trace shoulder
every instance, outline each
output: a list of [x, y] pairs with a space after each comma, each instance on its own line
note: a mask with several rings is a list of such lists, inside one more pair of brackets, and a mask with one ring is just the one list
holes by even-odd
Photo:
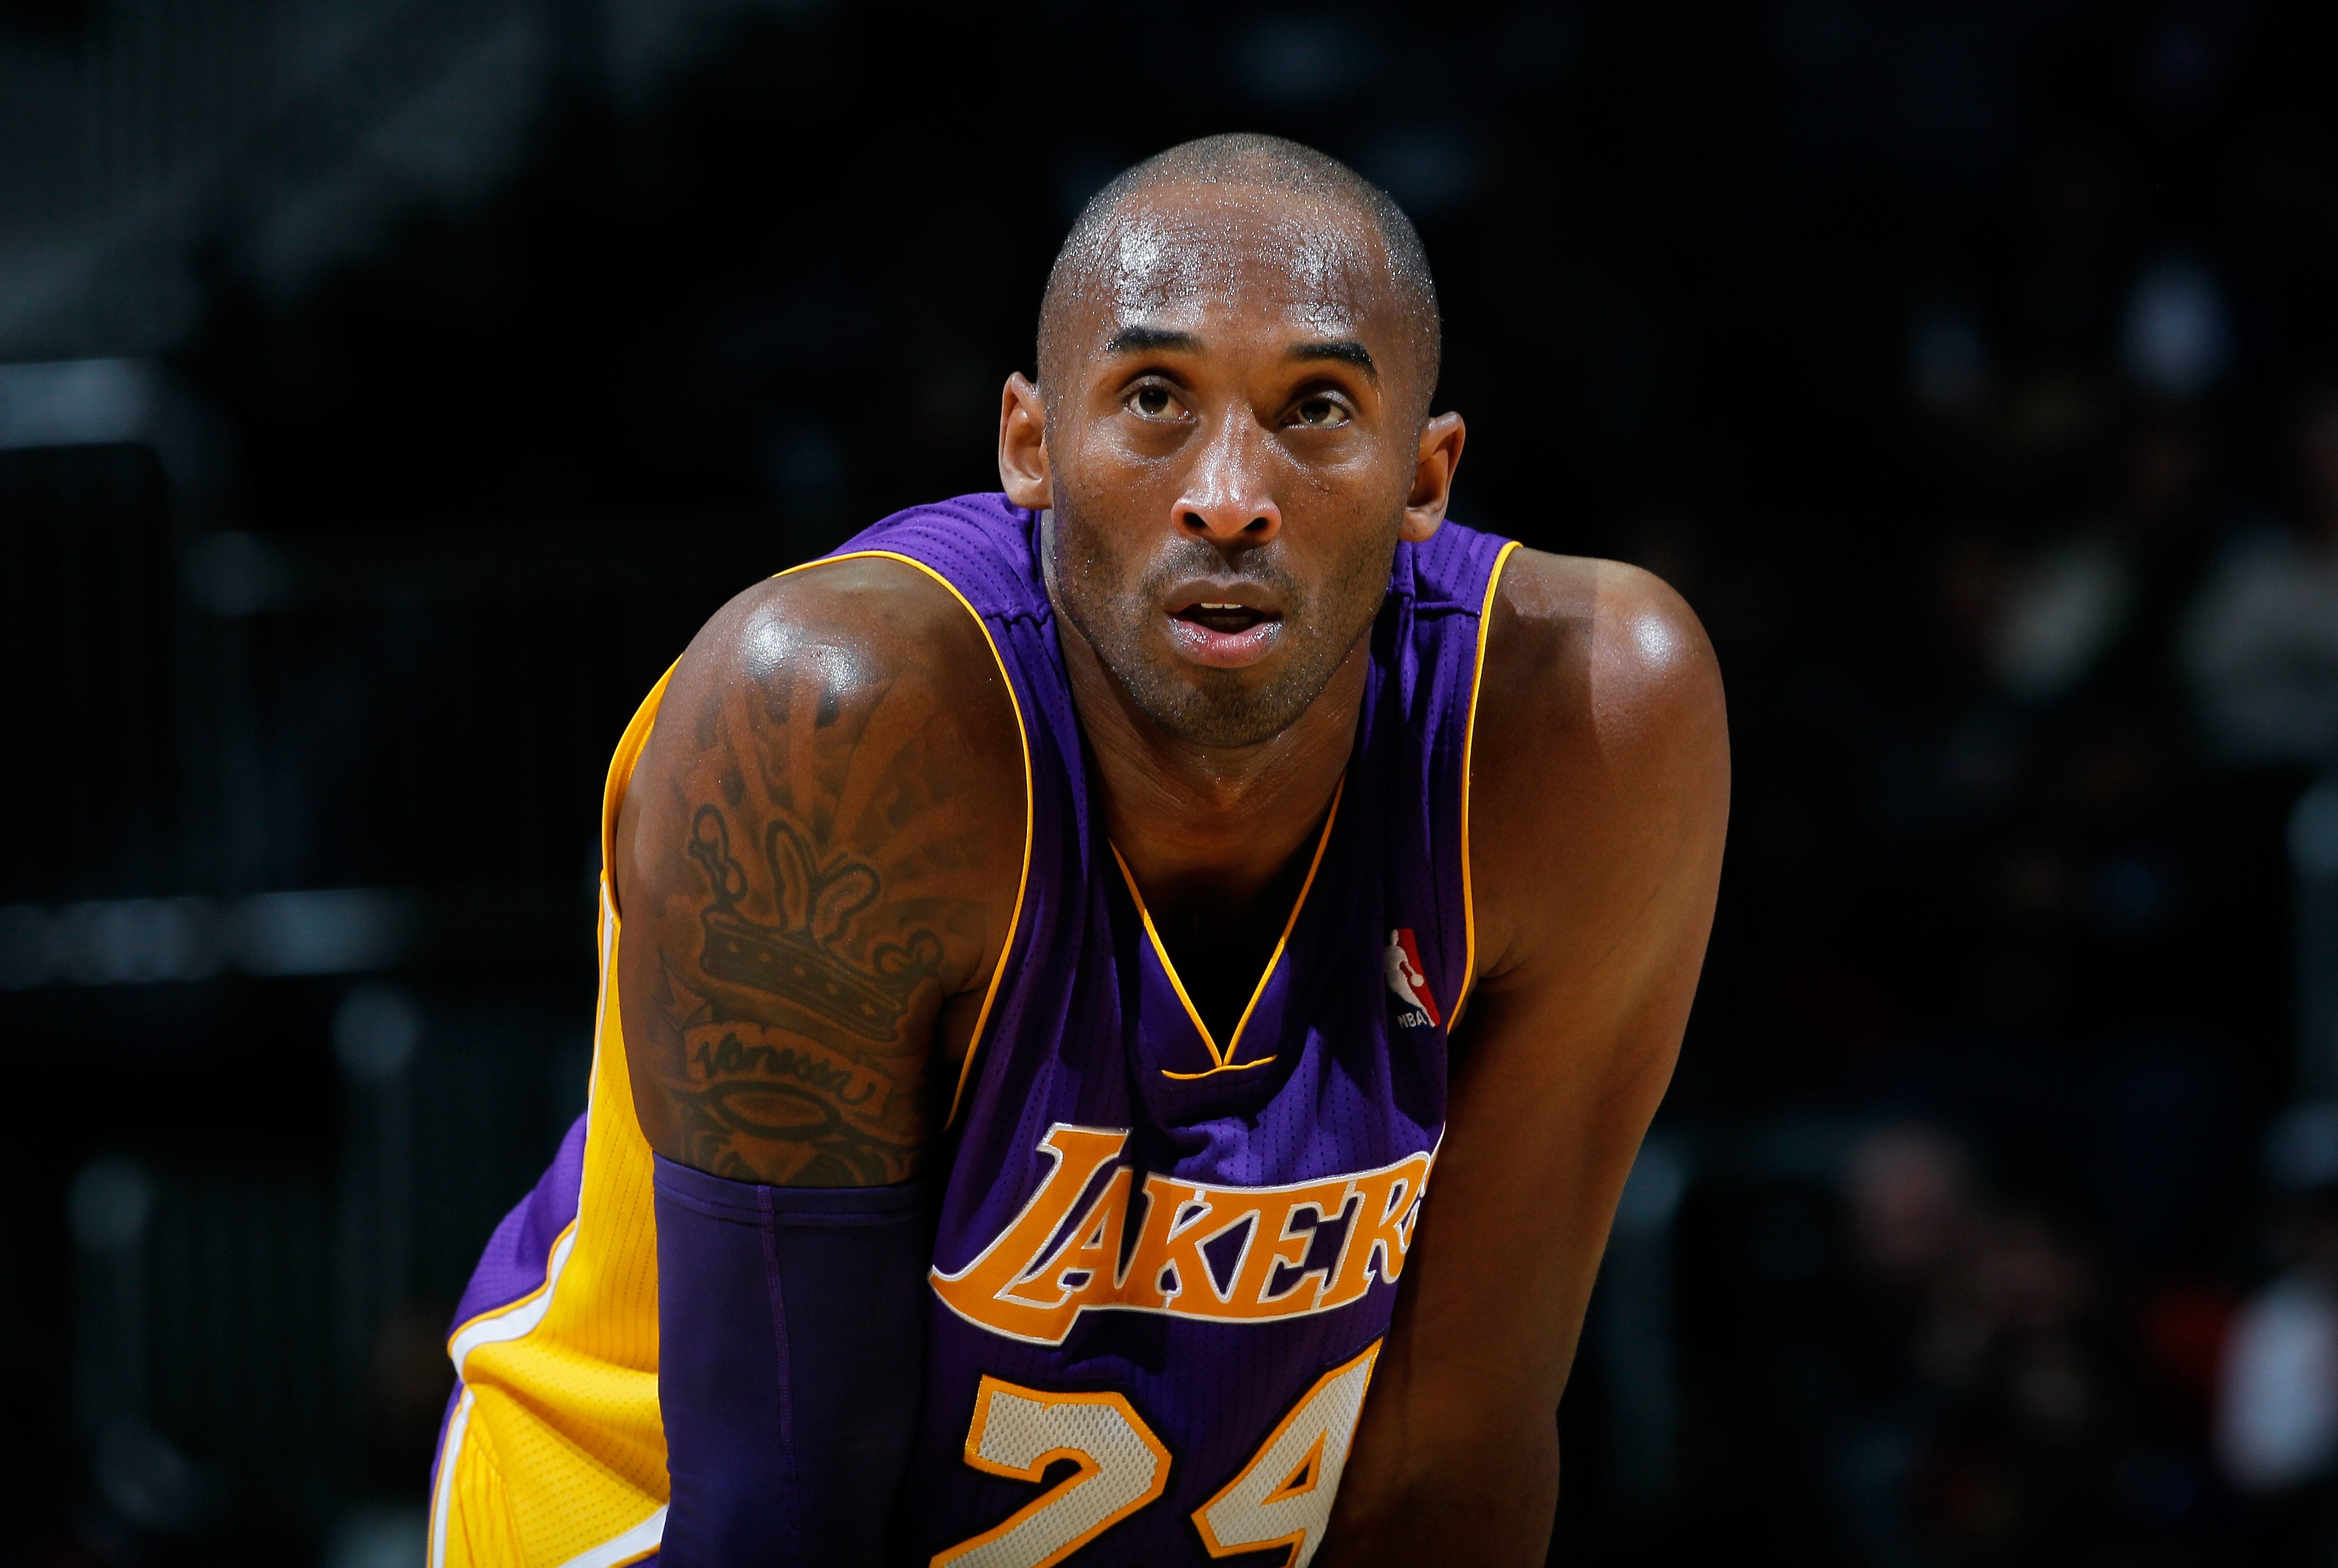
[[983, 654], [977, 674], [997, 675], [983, 624], [964, 601], [932, 573], [902, 559], [874, 554], [825, 559], [758, 583], [736, 595], [709, 620], [686, 651], [674, 673], [677, 682], [729, 675], [752, 675], [810, 652], [847, 655], [849, 671], [921, 670], [943, 676], [958, 670], [968, 652]]
[[958, 596], [927, 572], [898, 559], [857, 557], [825, 561], [759, 583], [735, 596], [708, 621], [676, 663], [629, 789], [619, 827], [621, 892], [635, 827], [665, 794], [736, 793], [756, 780], [741, 776], [757, 770], [765, 791], [819, 815], [846, 803], [867, 807], [872, 790], [944, 792], [978, 812], [1021, 823], [1024, 785], [1021, 734], [1014, 701], [985, 626]]
[[1472, 758], [1472, 848], [1482, 916], [1515, 943], [1531, 943], [1535, 931], [1576, 917], [1606, 918], [1662, 878], [1667, 858], [1710, 838], [1715, 858], [1728, 799], [1728, 738], [1721, 674], [1712, 646], [1693, 610], [1655, 574], [1618, 563], [1518, 549], [1508, 560], [1482, 635], [1485, 653]]
[[[986, 628], [963, 601], [933, 575], [901, 560], [864, 556], [821, 561], [755, 584], [734, 597], [707, 622], [676, 665], [660, 711], [694, 712], [722, 703], [742, 684], [763, 690], [766, 699], [752, 715], [760, 722], [787, 724], [802, 719], [826, 729], [846, 707], [891, 692], [926, 695], [947, 706], [955, 724], [975, 734], [992, 729], [1013, 740], [1013, 707]], [[804, 698], [814, 705], [800, 714], [794, 704]]]
[[1667, 716], [1686, 720], [1721, 699], [1718, 663], [1697, 617], [1677, 593], [1648, 571], [1620, 563], [1519, 549], [1512, 553], [1504, 569], [1485, 629], [1485, 673], [1479, 699], [1489, 713], [1593, 728], [1612, 739]]

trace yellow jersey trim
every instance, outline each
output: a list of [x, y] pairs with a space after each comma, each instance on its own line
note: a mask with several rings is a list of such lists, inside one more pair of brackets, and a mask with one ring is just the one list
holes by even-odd
[[642, 1561], [661, 1548], [663, 1530], [670, 1508], [662, 1505], [636, 1526], [612, 1540], [566, 1560], [560, 1568], [624, 1568]]
[[[629, 1149], [610, 1143], [640, 1139], [619, 1080], [605, 1083], [615, 1004], [612, 965], [619, 922], [610, 882], [604, 875], [599, 912], [601, 975], [584, 1167], [580, 1175], [576, 1216], [552, 1240], [543, 1283], [522, 1297], [478, 1313], [457, 1327], [447, 1342], [461, 1390], [440, 1446], [427, 1538], [430, 1568], [517, 1568], [527, 1562], [559, 1563], [563, 1568], [622, 1568], [657, 1551], [667, 1511], [647, 1477], [624, 1464], [625, 1455], [584, 1449], [584, 1475], [562, 1478], [574, 1501], [581, 1480], [584, 1514], [629, 1514], [628, 1498], [648, 1508], [595, 1541], [593, 1523], [573, 1527], [515, 1514], [490, 1431], [497, 1410], [525, 1436], [545, 1436], [524, 1415], [548, 1367], [574, 1359], [581, 1348], [588, 1359], [609, 1360], [575, 1341], [572, 1280], [593, 1301], [610, 1288], [606, 1237], [588, 1242], [585, 1215], [608, 1200], [608, 1182], [621, 1181]], [[613, 787], [629, 770], [649, 730], [646, 702], [629, 726], [612, 775]], [[638, 1369], [617, 1363], [595, 1370], [638, 1374]], [[654, 1415], [654, 1378], [646, 1392]], [[605, 1387], [594, 1403], [610, 1402]]]
[[1022, 755], [1026, 809], [1022, 855], [1017, 894], [1007, 936], [971, 1033], [944, 1128], [955, 1122], [1017, 936], [1027, 896], [1034, 838], [1036, 803], [1028, 730], [1013, 680], [985, 618], [948, 578], [931, 565], [903, 554], [883, 550], [865, 550], [822, 557], [774, 574], [781, 578], [828, 564], [860, 559], [886, 559], [907, 564], [923, 573], [948, 591], [973, 619], [992, 655], [1014, 712]]
[[1108, 842], [1143, 923], [1149, 943], [1214, 1065], [1200, 1073], [1184, 1073], [1163, 1070], [1163, 1076], [1189, 1082], [1221, 1072], [1246, 1070], [1275, 1061], [1274, 1054], [1243, 1063], [1232, 1061], [1251, 1017], [1282, 959], [1326, 851], [1344, 789], [1344, 772], [1337, 784], [1308, 872], [1277, 942], [1225, 1048], [1222, 1052], [1191, 999], [1156, 928], [1139, 887], [1116, 846]]
[[441, 1444], [437, 1475], [431, 1499], [427, 1568], [447, 1568], [447, 1541], [457, 1470], [476, 1396], [467, 1386], [462, 1385], [458, 1374], [459, 1396], [448, 1418], [447, 1428]]
[[1458, 1024], [1477, 982], [1477, 931], [1472, 876], [1471, 818], [1475, 730], [1492, 607], [1503, 573], [1513, 553], [1520, 547], [1516, 540], [1503, 545], [1491, 570], [1480, 608], [1464, 746], [1460, 828], [1460, 857], [1465, 928], [1465, 972], [1462, 991], [1447, 1023], [1449, 1034]]
[[[545, 1279], [541, 1285], [514, 1300], [489, 1308], [455, 1326], [445, 1342], [459, 1382], [470, 1352], [480, 1344], [510, 1341], [530, 1335], [550, 1309], [551, 1299], [578, 1237], [583, 1210], [582, 1175], [580, 1171], [577, 1215], [555, 1235], [547, 1251]], [[617, 926], [613, 882], [604, 870], [601, 887], [598, 994], [595, 1004], [594, 1078], [598, 1078], [599, 1025], [605, 1014], [611, 966], [614, 961]], [[504, 1326], [504, 1332], [487, 1332], [486, 1328], [518, 1314], [525, 1320]], [[630, 724], [619, 753], [634, 737]], [[588, 1130], [590, 1125], [591, 1082], [588, 1078]], [[451, 1436], [448, 1445], [450, 1453], [460, 1446]], [[653, 694], [663, 692], [663, 678]]]
[[615, 898], [614, 835], [631, 779], [653, 729], [656, 715], [662, 710], [663, 697], [680, 662], [670, 664], [640, 704], [627, 726], [612, 758], [604, 790], [604, 819], [602, 827], [603, 868], [602, 880], [607, 891], [611, 911], [621, 916]]
[[[481, 1312], [459, 1324], [447, 1337], [447, 1346], [459, 1379], [469, 1351], [479, 1343], [502, 1342], [524, 1337], [540, 1322], [575, 1239], [579, 1220], [573, 1219], [556, 1236], [549, 1252], [545, 1282], [520, 1298]], [[479, 1328], [526, 1311], [533, 1306], [540, 1308], [523, 1325], [506, 1334], [490, 1335], [476, 1333]]]

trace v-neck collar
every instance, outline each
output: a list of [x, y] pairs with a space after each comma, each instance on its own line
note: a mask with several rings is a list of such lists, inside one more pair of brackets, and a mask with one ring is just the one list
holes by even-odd
[[1274, 1054], [1245, 1062], [1233, 1061], [1247, 1025], [1276, 973], [1321, 864], [1332, 833], [1345, 784], [1344, 771], [1337, 786], [1306, 876], [1276, 944], [1225, 1047], [1222, 1050], [1194, 1005], [1158, 932], [1138, 885], [1116, 846], [1107, 840], [1141, 919], [1154, 954], [1213, 1064], [1199, 1073], [1181, 1073], [1162, 1069], [1164, 1077], [1183, 1081], [1201, 1080], [1221, 1073], [1244, 1071], [1272, 1063]]

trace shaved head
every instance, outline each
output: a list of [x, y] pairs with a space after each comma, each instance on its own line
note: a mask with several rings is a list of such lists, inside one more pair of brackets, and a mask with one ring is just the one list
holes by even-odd
[[[1240, 247], [1233, 227], [1195, 221], [1191, 209], [1272, 207], [1279, 222], [1266, 240], [1272, 263], [1307, 277], [1325, 294], [1384, 293], [1401, 320], [1411, 363], [1405, 368], [1414, 417], [1425, 420], [1439, 368], [1441, 328], [1434, 282], [1417, 230], [1391, 197], [1341, 162], [1302, 144], [1262, 134], [1230, 133], [1183, 142], [1123, 172], [1089, 201], [1075, 221], [1053, 265], [1042, 307], [1037, 344], [1041, 389], [1050, 397], [1073, 344], [1073, 321], [1139, 298], [1159, 304], [1180, 292], [1203, 289], [1237, 262], [1228, 252]], [[1161, 209], [1173, 203], [1186, 210], [1186, 222], [1161, 222]], [[1241, 237], [1255, 250], [1261, 240], [1252, 224]]]

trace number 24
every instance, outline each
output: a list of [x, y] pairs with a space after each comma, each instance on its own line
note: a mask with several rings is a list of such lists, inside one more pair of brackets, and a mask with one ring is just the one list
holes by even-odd
[[[933, 1557], [930, 1568], [1049, 1568], [1161, 1496], [1166, 1486], [1171, 1455], [1125, 1397], [1117, 1393], [1050, 1393], [1021, 1387], [986, 1375], [980, 1381], [964, 1452], [968, 1464], [987, 1473], [1036, 1483], [1056, 1460], [1074, 1461], [1077, 1472], [997, 1525]], [[1305, 1568], [1321, 1543], [1380, 1345], [1378, 1340], [1352, 1360], [1324, 1374], [1273, 1430], [1243, 1470], [1192, 1515], [1212, 1556], [1282, 1546], [1285, 1568]]]

